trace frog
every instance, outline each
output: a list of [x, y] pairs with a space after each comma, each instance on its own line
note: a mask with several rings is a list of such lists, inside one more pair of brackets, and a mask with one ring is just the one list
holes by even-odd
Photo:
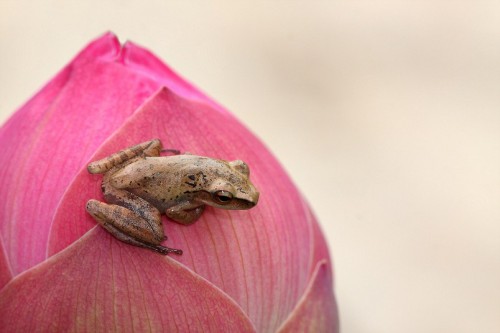
[[[163, 148], [161, 139], [153, 139], [125, 149], [88, 164], [87, 169], [90, 174], [103, 174], [101, 188], [105, 202], [90, 198], [86, 204], [86, 210], [94, 219], [99, 224], [117, 239], [126, 243], [152, 250], [164, 255], [171, 253], [181, 255], [184, 251], [160, 245], [167, 239], [164, 233], [161, 217], [162, 213], [175, 222], [188, 226], [198, 220], [207, 206], [228, 210], [246, 210], [256, 206], [259, 199], [259, 192], [249, 179], [250, 173], [248, 165], [241, 160], [229, 161], [186, 153], [182, 154], [177, 150]], [[161, 153], [171, 153], [166, 155]]]

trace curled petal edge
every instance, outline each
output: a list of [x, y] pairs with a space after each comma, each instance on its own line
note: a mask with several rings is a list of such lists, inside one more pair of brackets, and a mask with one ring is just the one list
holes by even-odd
[[4, 248], [2, 239], [0, 236], [0, 291], [12, 278], [12, 274], [8, 259]]
[[339, 333], [339, 327], [338, 312], [333, 291], [333, 286], [329, 269], [329, 265], [326, 260], [322, 260], [317, 264], [312, 276], [311, 280], [302, 297], [299, 301], [295, 308], [278, 330], [279, 333], [308, 332], [324, 332]]

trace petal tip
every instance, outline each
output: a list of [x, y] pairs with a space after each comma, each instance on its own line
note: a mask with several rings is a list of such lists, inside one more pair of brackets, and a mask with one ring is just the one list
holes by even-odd
[[93, 40], [84, 47], [77, 55], [71, 63], [75, 63], [86, 62], [97, 58], [100, 59], [106, 59], [113, 60], [120, 54], [121, 46], [120, 42], [117, 36], [112, 32], [108, 31]]

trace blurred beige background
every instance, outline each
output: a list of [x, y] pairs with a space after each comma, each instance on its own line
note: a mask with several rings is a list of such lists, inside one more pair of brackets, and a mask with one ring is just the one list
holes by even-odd
[[313, 206], [327, 236], [334, 259], [342, 332], [373, 332], [500, 332], [500, 2], [468, 1], [216, 1], [212, 2], [184, 1], [0, 1], [0, 118], [2, 122], [78, 52], [87, 42], [110, 29], [123, 40], [130, 39], [150, 49], [196, 85], [230, 109], [274, 151]]

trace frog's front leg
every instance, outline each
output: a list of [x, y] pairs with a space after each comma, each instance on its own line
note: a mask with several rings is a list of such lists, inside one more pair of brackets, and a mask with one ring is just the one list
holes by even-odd
[[193, 223], [200, 217], [204, 210], [205, 206], [204, 204], [196, 203], [198, 202], [185, 201], [185, 202], [178, 204], [167, 209], [165, 213], [168, 217], [177, 222], [181, 224], [188, 225]]
[[122, 164], [130, 160], [139, 156], [158, 157], [162, 150], [162, 145], [160, 139], [155, 139], [128, 148], [113, 154], [100, 160], [90, 163], [87, 167], [89, 173], [93, 174], [97, 174], [104, 173], [110, 170], [114, 167], [118, 165]]

